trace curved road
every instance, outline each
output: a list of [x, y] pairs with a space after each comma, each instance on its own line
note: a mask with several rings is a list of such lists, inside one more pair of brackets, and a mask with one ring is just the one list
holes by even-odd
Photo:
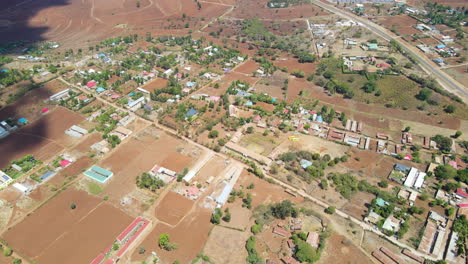
[[331, 5], [317, 0], [311, 0], [312, 3], [328, 11], [336, 14], [344, 18], [356, 21], [360, 23], [367, 28], [376, 34], [388, 41], [392, 39], [398, 42], [405, 52], [412, 55], [417, 61], [420, 67], [428, 74], [439, 82], [444, 89], [459, 96], [464, 102], [468, 102], [468, 91], [466, 87], [458, 82], [441, 70], [427, 58], [421, 54], [413, 47], [401, 40], [396, 36], [392, 34], [387, 30], [380, 26], [368, 20], [342, 10]]

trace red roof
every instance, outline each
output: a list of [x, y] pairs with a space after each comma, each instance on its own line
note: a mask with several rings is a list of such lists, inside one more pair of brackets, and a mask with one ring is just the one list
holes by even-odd
[[256, 116], [252, 119], [255, 121], [260, 121], [261, 120], [261, 116], [259, 115]]
[[194, 196], [198, 195], [199, 191], [199, 188], [197, 186], [193, 185], [189, 187], [186, 190], [187, 194], [190, 196]]
[[458, 204], [458, 207], [461, 208], [468, 208], [468, 204]]
[[45, 109], [42, 109], [41, 113], [46, 113], [50, 110], [47, 108], [43, 108]]
[[408, 155], [410, 154], [406, 155], [405, 155], [403, 159], [406, 160], [412, 160], [412, 155]]
[[91, 88], [96, 85], [96, 82], [92, 81], [91, 81], [86, 84], [88, 88]]
[[70, 164], [71, 162], [68, 160], [64, 160], [60, 161], [60, 166], [63, 167], [64, 167]]
[[386, 63], [380, 63], [376, 65], [378, 66], [376, 67], [386, 68], [390, 67], [390, 65]]
[[150, 221], [142, 217], [138, 217], [121, 235], [118, 236], [119, 240], [122, 240], [138, 223], [143, 222], [143, 225], [139, 228], [137, 232], [132, 235], [129, 240], [125, 242], [125, 244], [120, 250], [117, 255], [117, 257], [121, 257], [126, 251], [131, 244], [136, 240], [148, 225]]
[[465, 198], [468, 198], [468, 193], [466, 193], [466, 191], [464, 189], [460, 188], [458, 188], [456, 194]]
[[112, 264], [115, 262], [111, 259], [107, 259], [103, 264]]
[[105, 256], [102, 252], [99, 256], [98, 254], [98, 258], [97, 256], [90, 264], [99, 264], [104, 258]]

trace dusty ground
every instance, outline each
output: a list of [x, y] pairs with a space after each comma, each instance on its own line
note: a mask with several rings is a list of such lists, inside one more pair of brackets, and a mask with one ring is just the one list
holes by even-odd
[[173, 192], [169, 192], [159, 203], [155, 210], [155, 216], [161, 221], [170, 225], [177, 225], [182, 219], [190, 210], [194, 204], [193, 201], [178, 194]]
[[[132, 219], [117, 209], [105, 203], [100, 199], [74, 189], [68, 189], [60, 194], [23, 221], [6, 232], [2, 236], [14, 249], [41, 263], [81, 263], [90, 262], [101, 251], [114, 241], [115, 237], [130, 223]], [[77, 244], [83, 241], [88, 243], [80, 243], [80, 251], [74, 250]], [[70, 203], [74, 203], [78, 206], [74, 210], [70, 209]]]
[[[117, 0], [112, 5], [99, 1], [81, 1], [77, 0], [67, 1], [48, 0], [28, 3], [28, 8], [24, 10], [24, 1], [15, 0], [11, 6], [0, 13], [0, 19], [17, 22], [1, 29], [2, 34], [6, 37], [1, 41], [30, 40], [52, 40], [60, 42], [62, 46], [74, 47], [88, 41], [95, 42], [115, 35], [139, 33], [143, 35], [149, 31], [154, 35], [185, 34], [189, 31], [183, 27], [187, 21], [192, 28], [199, 28], [215, 17], [219, 16], [227, 10], [228, 6], [215, 3], [204, 2], [200, 11], [194, 1], [186, 0], [169, 1], [165, 0], [156, 2], [147, 0], [141, 1], [138, 8], [135, 2], [124, 0]], [[188, 17], [185, 22], [180, 19], [183, 13]]]
[[336, 233], [333, 233], [327, 240], [325, 249], [320, 259], [317, 263], [323, 264], [334, 263], [338, 263], [361, 264], [373, 264], [373, 262], [365, 255], [350, 241], [343, 236]]
[[219, 226], [215, 226], [211, 231], [210, 235], [203, 250], [204, 254], [210, 257], [211, 260], [215, 263], [238, 264], [244, 263], [247, 256], [247, 253], [245, 249], [245, 243], [249, 236], [249, 232], [243, 232], [234, 230]]

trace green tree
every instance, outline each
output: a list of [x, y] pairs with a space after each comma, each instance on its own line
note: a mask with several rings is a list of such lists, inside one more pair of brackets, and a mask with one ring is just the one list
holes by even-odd
[[456, 110], [456, 106], [452, 104], [450, 104], [448, 105], [444, 108], [444, 111], [447, 113], [454, 113]]
[[377, 85], [375, 81], [373, 80], [368, 80], [364, 86], [363, 85], [363, 89], [366, 93], [370, 93], [374, 92], [377, 87]]
[[297, 213], [297, 209], [293, 206], [292, 202], [288, 200], [285, 200], [280, 203], [278, 203], [271, 205], [270, 209], [272, 214], [275, 218], [284, 219], [291, 216], [296, 218], [298, 211]]
[[429, 100], [432, 95], [432, 90], [431, 90], [428, 88], [422, 88], [416, 96], [416, 98], [422, 101], [424, 101]]
[[327, 207], [324, 211], [325, 213], [329, 214], [333, 214], [337, 211], [336, 210], [334, 206], [331, 206]]
[[72, 202], [71, 204], [70, 202], [70, 209], [74, 210], [75, 208], [76, 210], [76, 204]]
[[12, 255], [13, 251], [12, 249], [8, 247], [4, 247], [3, 252], [4, 256], [8, 256], [7, 257]]
[[319, 259], [319, 255], [315, 249], [309, 244], [306, 242], [302, 240], [297, 240], [296, 243], [296, 250], [294, 254], [295, 257], [301, 262], [311, 263], [315, 262]]
[[453, 137], [455, 138], [459, 138], [462, 134], [462, 132], [460, 131], [456, 131], [456, 132]]
[[454, 178], [456, 175], [457, 177], [457, 170], [451, 166], [447, 164], [443, 165], [441, 165], [437, 167], [436, 168], [434, 171], [435, 176], [440, 180], [446, 180]]
[[212, 130], [211, 132], [210, 130], [208, 137], [210, 138], [214, 138], [218, 137], [219, 133], [217, 130]]

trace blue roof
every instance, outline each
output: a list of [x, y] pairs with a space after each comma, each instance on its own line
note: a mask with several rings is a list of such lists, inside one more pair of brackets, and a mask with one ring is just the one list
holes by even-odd
[[321, 115], [318, 115], [316, 119], [317, 122], [323, 122], [323, 119]]
[[1, 72], [8, 72], [8, 69], [2, 69]]
[[276, 98], [272, 98], [271, 100], [272, 102], [276, 102], [278, 100]]
[[224, 68], [224, 72], [229, 72], [232, 71], [228, 68]]
[[385, 206], [387, 202], [381, 198], [380, 197], [376, 199], [376, 204], [381, 207]]
[[437, 45], [436, 48], [445, 48], [446, 46], [447, 45], [439, 44], [441, 45]]
[[55, 175], [55, 173], [51, 171], [49, 171], [45, 173], [39, 178], [42, 180], [44, 180], [54, 175]]
[[133, 92], [132, 92], [128, 95], [131, 96], [133, 96], [137, 93]]
[[244, 96], [249, 96], [252, 94], [242, 90], [237, 90], [237, 94], [235, 95], [240, 96], [246, 97]]
[[107, 90], [102, 87], [98, 87], [96, 90], [96, 92], [100, 93], [106, 91], [104, 90]]
[[313, 163], [312, 162], [308, 160], [302, 159], [300, 162], [302, 168], [306, 169], [307, 168], [311, 166], [312, 166]]
[[100, 57], [104, 57], [107, 55], [104, 53], [99, 53], [98, 56]]
[[197, 113], [197, 111], [193, 108], [192, 108], [186, 113], [186, 117], [192, 117], [196, 115]]
[[375, 43], [367, 43], [368, 48], [371, 49], [378, 49], [378, 45]]
[[243, 105], [248, 106], [252, 106], [253, 104], [253, 102], [252, 101], [248, 101]]
[[410, 168], [404, 165], [397, 163], [396, 165], [395, 163], [394, 169], [395, 169], [405, 172], [410, 170]]
[[188, 87], [192, 87], [196, 85], [196, 82], [190, 82], [190, 81], [186, 83], [187, 88]]
[[25, 118], [21, 118], [17, 121], [21, 124], [24, 124], [28, 122], [29, 121]]

